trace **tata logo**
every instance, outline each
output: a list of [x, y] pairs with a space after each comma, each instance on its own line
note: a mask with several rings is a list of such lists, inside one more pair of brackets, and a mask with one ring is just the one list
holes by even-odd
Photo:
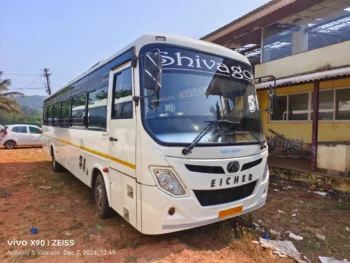
[[236, 161], [232, 162], [230, 162], [227, 166], [227, 171], [230, 173], [235, 173], [239, 171], [240, 170], [240, 166], [238, 162]]

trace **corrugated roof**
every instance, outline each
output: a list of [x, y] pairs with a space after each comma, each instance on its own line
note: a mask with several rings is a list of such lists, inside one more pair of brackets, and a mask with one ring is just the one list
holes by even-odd
[[[347, 67], [346, 67], [335, 69], [319, 72], [302, 75], [281, 79], [276, 80], [276, 86], [284, 86], [293, 85], [310, 82], [317, 80], [323, 80], [335, 78], [339, 77], [350, 76], [350, 66], [349, 66]], [[265, 82], [256, 84], [256, 88], [257, 90], [264, 89], [268, 88], [271, 85], [273, 85], [273, 81], [267, 81], [269, 82]]]
[[[233, 25], [238, 23], [260, 12], [261, 11], [266, 9], [280, 2], [284, 1], [286, 2], [285, 5], [287, 5], [289, 1], [281, 0], [271, 0], [271, 1], [260, 7], [259, 7], [252, 11], [234, 20], [228, 24], [203, 37], [200, 39], [205, 40], [210, 37], [213, 36], [221, 31], [226, 29], [232, 26]], [[249, 23], [253, 21], [247, 21]], [[293, 1], [294, 0], [290, 1], [293, 2]]]

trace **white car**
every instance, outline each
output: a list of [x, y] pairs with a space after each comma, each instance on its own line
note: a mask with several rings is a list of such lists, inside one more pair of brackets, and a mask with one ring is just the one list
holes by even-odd
[[0, 138], [0, 144], [3, 144], [6, 148], [11, 149], [15, 148], [17, 146], [42, 146], [43, 141], [43, 137], [41, 128], [38, 127], [33, 125], [18, 124], [16, 125], [11, 125], [5, 126], [5, 129], [3, 133]]

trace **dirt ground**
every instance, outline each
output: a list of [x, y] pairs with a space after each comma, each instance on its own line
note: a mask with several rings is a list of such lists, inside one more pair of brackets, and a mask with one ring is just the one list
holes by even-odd
[[[308, 186], [293, 183], [275, 178], [271, 178], [268, 199], [266, 206], [250, 214], [211, 225], [171, 234], [156, 236], [142, 235], [119, 216], [101, 221], [96, 215], [90, 196], [90, 189], [68, 172], [56, 174], [51, 171], [50, 158], [44, 154], [41, 148], [25, 148], [12, 150], [0, 149], [0, 262], [169, 262], [243, 262], [294, 262], [294, 260], [281, 258], [253, 243], [264, 232], [271, 233], [271, 240], [278, 237], [284, 240], [291, 240], [300, 252], [313, 262], [318, 262], [317, 256], [329, 256], [341, 259], [345, 258], [350, 259], [350, 219], [350, 203], [349, 196], [336, 193], [327, 198], [308, 192]], [[304, 238], [300, 241], [289, 238], [287, 230]], [[53, 240], [65, 240], [74, 242], [74, 246], [63, 246], [61, 242]], [[60, 255], [40, 255], [38, 250], [49, 254], [60, 253]], [[38, 234], [31, 233], [30, 228], [38, 228]], [[25, 247], [22, 242], [19, 246], [19, 241], [29, 241]], [[40, 186], [49, 186], [49, 189], [41, 189]], [[76, 255], [63, 255], [70, 252]], [[38, 240], [31, 244], [29, 240]], [[23, 255], [26, 251], [30, 255]], [[16, 254], [10, 255], [9, 251]]]

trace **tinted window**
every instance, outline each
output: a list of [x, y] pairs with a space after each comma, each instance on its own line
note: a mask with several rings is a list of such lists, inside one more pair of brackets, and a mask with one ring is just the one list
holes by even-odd
[[112, 118], [132, 118], [133, 116], [132, 90], [132, 80], [131, 67], [114, 76], [114, 98], [112, 114]]
[[81, 96], [73, 98], [71, 104], [71, 113], [72, 111], [71, 124], [72, 126], [81, 127], [83, 127], [83, 118], [85, 115], [85, 106], [86, 96], [85, 94], [81, 95]]
[[43, 108], [42, 119], [43, 117], [43, 123], [44, 125], [47, 124], [47, 115], [46, 117], [47, 113], [47, 108]]
[[114, 118], [119, 118], [123, 119], [128, 118], [132, 118], [133, 116], [133, 105], [132, 101], [128, 101], [130, 102], [119, 103], [115, 104], [115, 113]]
[[48, 124], [50, 125], [52, 120], [53, 114], [53, 106], [49, 106], [47, 109], [46, 120], [47, 120], [47, 124]]
[[70, 118], [69, 109], [69, 101], [66, 101], [61, 103], [61, 107], [60, 122], [60, 126], [63, 127], [69, 127], [69, 116]]
[[88, 127], [91, 128], [106, 128], [107, 108], [108, 87], [105, 87], [89, 93], [88, 96]]
[[60, 106], [59, 104], [55, 104], [53, 107], [53, 125], [57, 125], [60, 118]]
[[12, 130], [13, 132], [20, 133], [27, 133], [27, 129], [26, 126], [17, 126], [16, 128], [15, 126]]
[[31, 134], [41, 134], [42, 133], [41, 130], [35, 127], [29, 127], [29, 130]]

